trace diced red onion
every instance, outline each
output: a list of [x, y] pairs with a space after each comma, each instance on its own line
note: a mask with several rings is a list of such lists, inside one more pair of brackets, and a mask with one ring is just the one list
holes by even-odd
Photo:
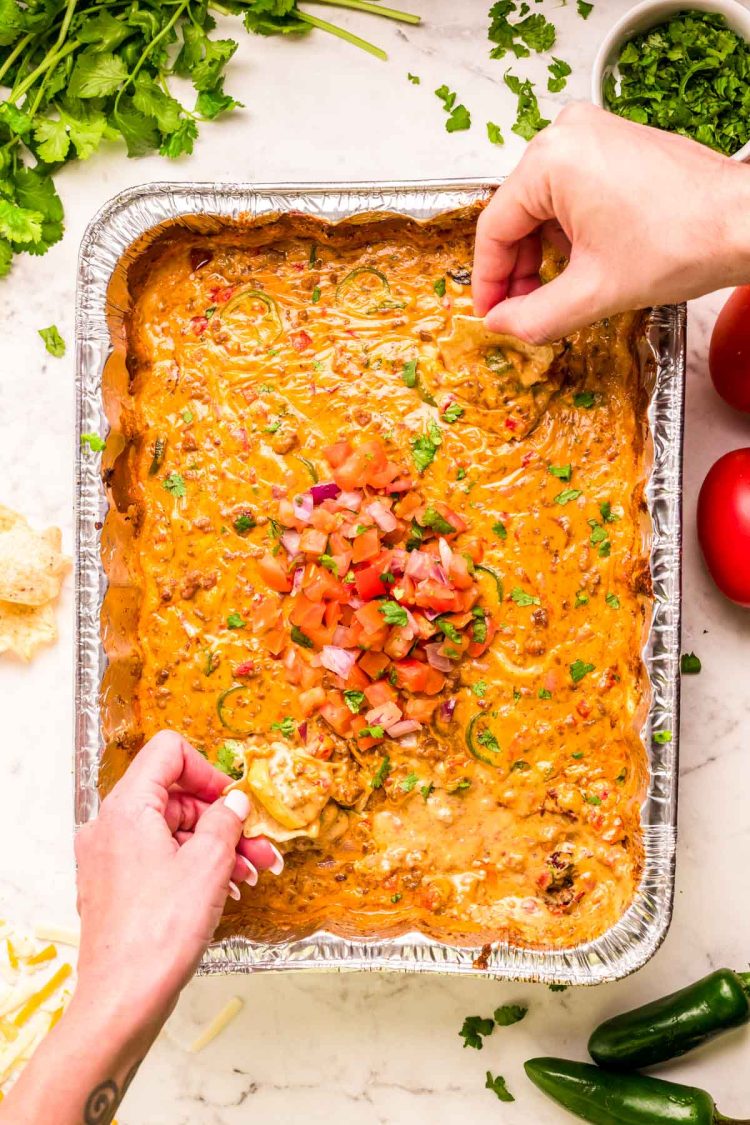
[[300, 737], [303, 742], [307, 742], [307, 728], [308, 726], [306, 721], [304, 721], [298, 725], [298, 732]]
[[349, 629], [345, 626], [338, 625], [335, 629], [332, 640], [333, 645], [337, 647], [347, 647], [347, 642], [349, 642]]
[[313, 504], [317, 505], [328, 499], [335, 499], [340, 496], [341, 492], [340, 488], [334, 481], [314, 485], [310, 488]]
[[442, 584], [449, 585], [449, 580], [441, 564], [432, 564], [430, 576]]
[[403, 549], [399, 548], [394, 550], [391, 558], [390, 569], [394, 574], [399, 575], [404, 573], [410, 554]]
[[430, 577], [433, 565], [431, 556], [419, 550], [416, 550], [409, 553], [409, 557], [405, 569], [405, 574], [418, 580]]
[[314, 504], [312, 495], [308, 492], [293, 498], [293, 507], [295, 518], [304, 523], [308, 523], [312, 514]]
[[369, 710], [365, 716], [368, 725], [373, 726], [381, 726], [387, 730], [402, 719], [402, 711], [395, 702], [388, 701]]
[[398, 521], [391, 511], [389, 511], [381, 501], [374, 501], [367, 506], [366, 511], [375, 521], [380, 529], [387, 534], [395, 530], [398, 526]]
[[457, 704], [456, 698], [449, 698], [440, 705], [439, 712], [440, 718], [446, 721], [451, 721]]
[[304, 573], [304, 568], [298, 567], [294, 573], [291, 594], [296, 595], [300, 590]]
[[299, 551], [300, 533], [291, 529], [286, 529], [282, 534], [280, 538], [282, 544], [290, 556], [296, 555]]
[[422, 612], [426, 619], [431, 622], [441, 615], [441, 611], [423, 608]]
[[442, 564], [447, 573], [450, 569], [453, 556], [453, 552], [445, 539], [441, 537], [439, 540], [439, 552]]
[[425, 650], [429, 664], [437, 670], [446, 673], [451, 671], [453, 667], [451, 660], [439, 651], [442, 647], [442, 642], [425, 646]]
[[355, 512], [359, 510], [362, 500], [362, 494], [357, 491], [341, 491], [337, 498], [338, 503], [340, 507]]
[[400, 738], [406, 735], [417, 732], [422, 728], [422, 724], [415, 720], [404, 720], [393, 725], [386, 730], [391, 738]]
[[320, 656], [321, 664], [330, 671], [346, 680], [357, 658], [357, 654], [335, 645], [324, 645], [321, 650]]

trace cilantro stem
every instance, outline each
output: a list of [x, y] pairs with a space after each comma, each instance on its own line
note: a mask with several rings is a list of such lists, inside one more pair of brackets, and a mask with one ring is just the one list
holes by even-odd
[[421, 23], [421, 17], [414, 14], [381, 6], [380, 4], [371, 3], [366, 0], [308, 0], [308, 2], [327, 4], [335, 7], [346, 8], [376, 14], [395, 21], [416, 25]]
[[77, 49], [80, 45], [80, 40], [74, 39], [56, 51], [52, 50], [21, 84], [12, 90], [8, 100], [16, 102], [33, 86], [37, 79], [47, 70]]
[[153, 39], [149, 42], [135, 66], [123, 82], [118, 91], [112, 113], [117, 116], [120, 100], [124, 92], [137, 76], [144, 63], [153, 49], [172, 29], [184, 11], [189, 8], [191, 0], [181, 0], [170, 19]]
[[308, 23], [312, 26], [325, 31], [365, 51], [382, 60], [387, 60], [388, 56], [385, 51], [344, 29], [297, 9], [296, 15], [304, 22]]
[[3, 76], [12, 65], [15, 60], [24, 50], [34, 37], [33, 33], [29, 33], [19, 41], [10, 53], [0, 68], [0, 80], [2, 80]]

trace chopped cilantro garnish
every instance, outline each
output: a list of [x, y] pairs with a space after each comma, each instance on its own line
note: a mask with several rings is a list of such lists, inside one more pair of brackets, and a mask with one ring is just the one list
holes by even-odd
[[480, 606], [474, 606], [471, 612], [474, 618], [472, 626], [472, 639], [475, 643], [484, 644], [487, 639], [487, 623], [485, 610]]
[[281, 426], [281, 420], [277, 418], [266, 427], [263, 430], [264, 433], [270, 434], [274, 434], [278, 431]]
[[579, 489], [566, 489], [559, 493], [553, 498], [555, 503], [559, 505], [564, 505], [577, 499], [582, 495], [582, 491]]
[[280, 731], [286, 738], [293, 736], [296, 730], [296, 723], [292, 717], [287, 716], [281, 720], [272, 723], [270, 729]]
[[598, 555], [603, 558], [609, 557], [611, 552], [611, 544], [608, 538], [600, 546], [598, 551]]
[[208, 321], [211, 319], [217, 310], [217, 305], [211, 305], [204, 310], [204, 315]]
[[42, 339], [48, 353], [57, 358], [64, 356], [66, 348], [65, 342], [59, 332], [56, 326], [52, 326], [37, 331]]
[[595, 396], [593, 392], [589, 391], [584, 391], [574, 394], [573, 401], [575, 406], [585, 408], [592, 408], [595, 404]]
[[486, 1077], [485, 1088], [493, 1091], [501, 1102], [514, 1102], [515, 1098], [507, 1088], [506, 1081], [502, 1076], [498, 1075], [493, 1077], [491, 1071], [487, 1070]]
[[427, 506], [421, 519], [421, 526], [432, 529], [437, 533], [443, 535], [449, 535], [455, 533], [455, 529], [433, 506]]
[[694, 652], [681, 654], [680, 669], [682, 674], [697, 674], [701, 672], [702, 666], [700, 659]]
[[258, 525], [251, 512], [245, 511], [233, 520], [233, 526], [236, 532], [241, 535], [245, 535]]
[[420, 787], [420, 793], [426, 803], [434, 788], [434, 782], [426, 783]]
[[672, 740], [672, 732], [668, 730], [655, 731], [653, 735], [653, 741], [659, 744], [669, 744]]
[[586, 0], [577, 0], [577, 9], [580, 16], [585, 20], [587, 19], [593, 9], [594, 5]]
[[603, 91], [606, 108], [631, 120], [683, 134], [730, 156], [750, 140], [750, 116], [748, 112], [747, 87], [750, 70], [750, 42], [719, 13], [695, 10], [670, 13], [668, 19], [628, 39], [617, 58], [618, 81], [608, 74]]
[[176, 498], [180, 499], [186, 497], [186, 487], [184, 479], [179, 472], [173, 471], [163, 480], [163, 488]]
[[507, 539], [507, 530], [505, 524], [499, 520], [492, 525], [492, 532], [502, 540]]
[[301, 647], [310, 649], [313, 648], [313, 641], [297, 626], [293, 624], [291, 631], [291, 639], [293, 642]]
[[410, 83], [417, 85], [421, 83], [420, 77], [408, 72], [407, 77]]
[[522, 3], [518, 14], [521, 18], [512, 24], [508, 17], [518, 9], [515, 0], [498, 0], [490, 9], [489, 14], [491, 22], [488, 31], [488, 39], [495, 45], [489, 54], [492, 59], [502, 59], [510, 50], [518, 58], [528, 57], [530, 49], [539, 52], [547, 51], [554, 45], [556, 37], [555, 27], [540, 12], [528, 16], [529, 4]]
[[390, 899], [391, 903], [396, 904], [402, 899], [402, 893], [397, 892], [392, 895]]
[[463, 468], [458, 468], [456, 475], [456, 481], [460, 481], [466, 478], [466, 470]]
[[579, 751], [571, 753], [571, 756], [573, 759], [578, 760], [582, 759], [584, 756], [583, 752]]
[[509, 1004], [497, 1008], [494, 1012], [494, 1019], [497, 1026], [510, 1026], [522, 1020], [526, 1015], [529, 1009], [525, 1006], [513, 1004]]
[[596, 520], [591, 519], [587, 521], [592, 529], [590, 539], [591, 545], [597, 545], [608, 539], [608, 533], [605, 528], [600, 525]]
[[577, 608], [588, 604], [590, 599], [587, 592], [579, 589], [576, 593], [576, 600], [575, 604]]
[[538, 698], [543, 700], [552, 699], [552, 692], [547, 689], [542, 687], [538, 692]]
[[556, 466], [549, 464], [548, 469], [549, 474], [564, 481], [570, 481], [572, 474], [572, 468], [571, 464]]
[[439, 616], [433, 621], [433, 625], [437, 627], [449, 640], [455, 643], [460, 643], [460, 635], [452, 622], [448, 621], [445, 617]]
[[505, 143], [504, 137], [500, 127], [495, 123], [488, 121], [486, 125], [488, 138], [491, 143], [499, 146]]
[[476, 1016], [465, 1017], [461, 1030], [457, 1033], [464, 1039], [464, 1048], [469, 1047], [479, 1050], [483, 1049], [483, 1037], [491, 1036], [495, 1026], [493, 1018], [484, 1018]]
[[[382, 787], [391, 770], [390, 758], [386, 755], [382, 760], [377, 770], [372, 779], [371, 785], [373, 790]], [[360, 731], [358, 737], [363, 737], [370, 736], [376, 738], [382, 738], [384, 733], [383, 727], [367, 727]]]
[[312, 289], [311, 299], [311, 303], [315, 304], [319, 302], [321, 296], [321, 292], [320, 287], [316, 286]]
[[485, 681], [481, 680], [474, 683], [471, 687], [471, 691], [479, 698], [484, 698], [487, 691], [487, 685]]
[[365, 700], [364, 692], [355, 690], [345, 690], [343, 694], [346, 705], [353, 714], [358, 714]]
[[506, 84], [518, 98], [516, 120], [511, 130], [526, 140], [530, 140], [539, 132], [549, 124], [549, 120], [542, 117], [532, 83], [529, 79], [523, 80], [507, 72], [503, 78]]
[[520, 607], [526, 607], [532, 605], [541, 605], [541, 599], [537, 596], [529, 594], [520, 587], [516, 587], [510, 592], [510, 597], [513, 602]]
[[445, 296], [446, 290], [446, 282], [445, 277], [439, 277], [433, 284], [433, 288], [437, 296], [441, 298]]
[[246, 623], [239, 613], [233, 611], [233, 612], [228, 615], [227, 620], [227, 627], [231, 629], [239, 629], [245, 627]]
[[570, 676], [573, 683], [578, 683], [588, 674], [595, 671], [595, 666], [578, 659], [569, 665]]
[[608, 501], [600, 503], [599, 507], [600, 513], [604, 522], [607, 523], [615, 522], [619, 521], [620, 516], [612, 511], [611, 503]]
[[617, 595], [611, 592], [610, 592], [605, 595], [605, 601], [608, 606], [614, 609], [619, 609], [621, 604]]
[[497, 739], [493, 733], [488, 728], [484, 728], [477, 736], [476, 740], [479, 744], [484, 746], [492, 751], [497, 753], [501, 750]]
[[92, 433], [83, 433], [80, 438], [81, 446], [87, 446], [93, 452], [100, 452], [104, 450], [106, 443], [98, 434]]
[[186, 425], [188, 425], [192, 423], [194, 419], [194, 414], [190, 408], [186, 408], [181, 412], [181, 416]]
[[553, 56], [552, 61], [548, 66], [549, 76], [547, 86], [549, 92], [554, 93], [562, 91], [565, 87], [567, 82], [567, 78], [571, 73], [571, 66], [566, 62]]
[[426, 431], [413, 440], [411, 444], [413, 462], [421, 476], [432, 463], [438, 449], [442, 443], [442, 432], [435, 422], [431, 420]]
[[[443, 85], [434, 91], [436, 95], [443, 103], [444, 109], [448, 115], [445, 125], [447, 132], [461, 131], [470, 128], [471, 120], [469, 112], [463, 104], [456, 104], [457, 94], [449, 90], [448, 85]], [[444, 287], [445, 283], [443, 278], [443, 293], [439, 293], [440, 297], [444, 295]]]
[[444, 420], [450, 424], [452, 424], [459, 420], [464, 415], [464, 409], [459, 404], [454, 402], [449, 405], [444, 411], [442, 416]]
[[218, 768], [232, 779], [237, 780], [242, 776], [242, 769], [236, 766], [236, 761], [242, 750], [242, 744], [234, 740], [227, 740], [219, 747], [216, 757], [216, 764]]
[[585, 797], [586, 802], [594, 806], [600, 806], [602, 802], [601, 798], [595, 794], [586, 794]]
[[411, 792], [415, 787], [418, 781], [418, 777], [417, 774], [412, 772], [400, 782], [400, 789], [406, 792]]
[[338, 565], [333, 557], [327, 554], [322, 554], [318, 559], [319, 564], [336, 576], [338, 576]]
[[386, 624], [404, 627], [408, 624], [408, 617], [406, 609], [394, 601], [382, 601], [378, 607], [379, 612], [383, 615]]
[[379, 575], [381, 582], [385, 585], [393, 585], [396, 581], [396, 577], [393, 573], [389, 571], [385, 571]]

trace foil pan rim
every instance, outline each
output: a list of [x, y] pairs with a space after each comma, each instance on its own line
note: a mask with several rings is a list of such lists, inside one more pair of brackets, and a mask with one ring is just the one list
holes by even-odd
[[[646, 491], [653, 528], [651, 564], [655, 609], [644, 655], [653, 694], [644, 733], [650, 760], [650, 785], [642, 813], [645, 870], [634, 900], [626, 913], [601, 937], [570, 949], [523, 949], [505, 942], [486, 947], [453, 946], [413, 932], [385, 940], [348, 940], [322, 930], [294, 942], [262, 944], [231, 936], [211, 945], [198, 968], [199, 975], [264, 971], [367, 971], [430, 972], [571, 985], [588, 985], [618, 980], [642, 967], [662, 944], [671, 920], [675, 870], [680, 683], [679, 670], [681, 591], [681, 487], [686, 315], [685, 306], [667, 306], [649, 312], [646, 335], [656, 386], [648, 409], [655, 459]], [[99, 549], [99, 531], [107, 506], [97, 458], [81, 452], [80, 434], [91, 431], [106, 436], [106, 422], [101, 405], [101, 372], [111, 347], [105, 313], [108, 282], [121, 256], [136, 239], [159, 223], [192, 214], [210, 214], [230, 219], [292, 209], [334, 221], [365, 212], [390, 211], [422, 219], [486, 198], [498, 181], [465, 178], [454, 180], [330, 183], [221, 184], [160, 182], [127, 189], [105, 204], [87, 226], [79, 253], [76, 304], [76, 527], [75, 820], [77, 828], [95, 816], [98, 808], [99, 685], [105, 662], [99, 634], [99, 612], [105, 588]], [[672, 731], [670, 743], [655, 743], [651, 734], [658, 729]]]

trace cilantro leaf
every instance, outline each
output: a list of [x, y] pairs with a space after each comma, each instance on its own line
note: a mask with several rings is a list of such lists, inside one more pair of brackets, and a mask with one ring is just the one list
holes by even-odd
[[245, 627], [246, 623], [239, 613], [234, 611], [228, 615], [226, 622], [229, 629], [239, 629]]
[[570, 481], [572, 474], [572, 468], [571, 464], [560, 466], [555, 466], [549, 463], [548, 468], [549, 474], [558, 478], [564, 481]]
[[365, 699], [364, 692], [355, 690], [345, 690], [343, 694], [346, 705], [353, 714], [359, 714]]
[[490, 1071], [486, 1071], [486, 1077], [485, 1088], [492, 1090], [501, 1101], [506, 1102], [514, 1102], [516, 1098], [507, 1090], [506, 1080], [500, 1075], [493, 1077]]
[[456, 529], [432, 506], [427, 506], [421, 518], [421, 526], [434, 530], [437, 534], [448, 535], [454, 534]]
[[498, 520], [492, 526], [492, 532], [502, 540], [507, 539], [507, 529], [502, 521]]
[[484, 698], [487, 691], [487, 683], [481, 680], [474, 683], [471, 688], [472, 692], [479, 698]]
[[659, 744], [667, 744], [672, 742], [672, 732], [668, 730], [661, 730], [653, 733], [653, 741]]
[[[445, 125], [446, 131], [451, 132], [466, 130], [470, 128], [471, 122], [470, 113], [463, 104], [456, 104], [457, 95], [449, 89], [445, 84], [434, 91], [436, 95], [443, 103], [444, 109], [448, 115]], [[444, 288], [442, 293], [438, 295], [442, 296], [444, 292]]]
[[488, 121], [486, 125], [488, 138], [491, 143], [497, 145], [504, 145], [505, 141], [500, 127], [494, 123]]
[[124, 59], [110, 52], [88, 50], [79, 55], [72, 72], [67, 91], [70, 96], [86, 99], [103, 97], [116, 93], [128, 76], [128, 69]]
[[442, 418], [451, 425], [456, 422], [464, 415], [464, 409], [456, 402], [452, 403], [443, 411]]
[[184, 479], [179, 472], [173, 471], [163, 480], [163, 488], [176, 498], [181, 499], [186, 496], [186, 487]]
[[459, 1034], [464, 1040], [463, 1048], [470, 1047], [479, 1050], [483, 1049], [483, 1037], [491, 1036], [495, 1026], [493, 1018], [484, 1018], [476, 1016], [470, 1016], [465, 1018]]
[[38, 330], [38, 334], [42, 339], [49, 354], [58, 358], [64, 356], [66, 348], [65, 342], [59, 332], [56, 326], [53, 325], [47, 328]]
[[577, 499], [582, 495], [582, 491], [579, 489], [567, 489], [557, 494], [553, 499], [556, 504], [560, 505], [564, 505]]
[[231, 778], [238, 781], [242, 776], [242, 769], [236, 765], [237, 757], [241, 755], [242, 748], [242, 744], [235, 740], [227, 740], [218, 749], [216, 757], [216, 766]]
[[697, 674], [701, 672], [702, 666], [700, 659], [694, 652], [681, 654], [680, 669], [682, 674]]
[[547, 84], [548, 91], [554, 93], [559, 92], [565, 88], [567, 82], [567, 78], [571, 73], [571, 66], [566, 62], [553, 56], [552, 61], [548, 67], [549, 76]]
[[294, 719], [289, 716], [285, 716], [282, 720], [273, 722], [270, 728], [272, 730], [278, 730], [287, 738], [292, 737], [295, 733], [297, 728]]
[[313, 648], [313, 642], [298, 626], [293, 625], [290, 633], [292, 641], [301, 647], [310, 649]]
[[[385, 755], [371, 781], [371, 788], [376, 789], [381, 788], [391, 771], [391, 763], [388, 755]], [[367, 735], [377, 738], [382, 738], [384, 734], [383, 727], [367, 727], [359, 732], [359, 737], [363, 737]]]
[[399, 786], [402, 791], [407, 792], [413, 791], [418, 781], [418, 775], [412, 772], [400, 782]]
[[233, 520], [233, 527], [238, 534], [243, 536], [247, 534], [258, 525], [251, 511], [246, 510]]
[[431, 421], [426, 432], [414, 439], [411, 444], [413, 461], [420, 475], [432, 464], [438, 449], [442, 443], [442, 432], [435, 422]]
[[579, 14], [584, 20], [587, 19], [593, 9], [594, 5], [586, 0], [577, 0], [577, 9]]
[[405, 385], [409, 388], [414, 388], [417, 383], [417, 360], [412, 360], [405, 363], [404, 364], [402, 372], [402, 379]]
[[496, 1008], [494, 1014], [494, 1019], [497, 1026], [510, 1026], [522, 1020], [526, 1015], [528, 1011], [528, 1007], [515, 1004], [510, 1004]]
[[572, 682], [577, 683], [581, 681], [584, 677], [595, 670], [595, 666], [578, 659], [568, 666]]
[[407, 77], [410, 83], [417, 85], [421, 84], [421, 78], [411, 73], [407, 73]]
[[532, 83], [528, 79], [522, 80], [508, 72], [504, 77], [504, 81], [509, 88], [518, 98], [516, 120], [511, 130], [526, 140], [530, 140], [551, 122], [542, 117]]
[[531, 595], [519, 587], [515, 587], [510, 594], [511, 600], [520, 607], [526, 607], [532, 605], [541, 605], [541, 599], [537, 596]]
[[83, 433], [80, 438], [81, 446], [86, 446], [93, 452], [100, 452], [104, 450], [106, 443], [98, 434], [92, 433]]
[[575, 406], [590, 409], [595, 405], [595, 396], [593, 392], [589, 391], [574, 393], [573, 400]]
[[404, 627], [408, 622], [407, 610], [394, 601], [382, 601], [378, 607], [379, 612], [383, 615], [386, 624]]

